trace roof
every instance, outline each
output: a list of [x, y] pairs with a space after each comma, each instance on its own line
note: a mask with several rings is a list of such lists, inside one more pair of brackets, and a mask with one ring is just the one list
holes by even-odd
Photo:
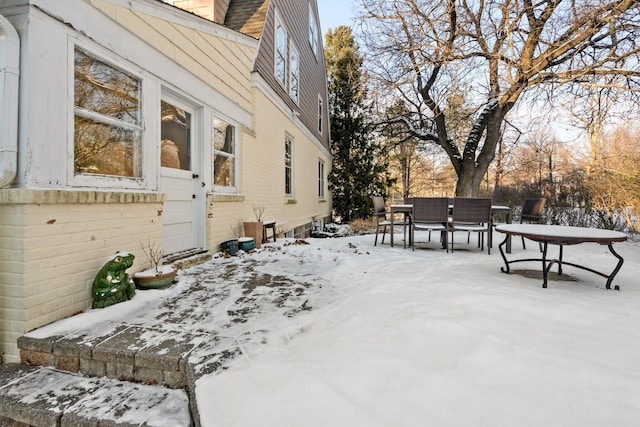
[[230, 28], [257, 39], [261, 37], [269, 4], [269, 0], [232, 0], [226, 15], [224, 25]]

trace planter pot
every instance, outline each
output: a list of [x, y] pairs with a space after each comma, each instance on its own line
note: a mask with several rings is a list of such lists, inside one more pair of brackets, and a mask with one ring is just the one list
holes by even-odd
[[221, 251], [226, 251], [230, 256], [234, 256], [237, 255], [238, 249], [238, 239], [233, 239], [221, 243], [220, 246]]
[[238, 242], [239, 250], [244, 250], [242, 251], [248, 252], [254, 249], [255, 249], [255, 245], [254, 238], [252, 237], [243, 237], [238, 239]]
[[173, 266], [164, 266], [162, 271], [158, 273], [153, 270], [147, 270], [133, 274], [133, 279], [137, 288], [144, 289], [160, 289], [165, 288], [171, 285], [175, 279], [177, 271]]
[[263, 235], [263, 221], [250, 221], [243, 223], [244, 231], [245, 236], [250, 237], [254, 239], [255, 248], [260, 248], [262, 243]]

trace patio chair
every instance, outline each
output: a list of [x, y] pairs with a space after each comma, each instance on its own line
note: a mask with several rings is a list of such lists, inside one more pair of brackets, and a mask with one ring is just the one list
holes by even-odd
[[[403, 203], [409, 205], [413, 205], [414, 197], [405, 197]], [[428, 240], [430, 243], [431, 239], [431, 230], [429, 230], [428, 236]], [[409, 217], [409, 221], [411, 220]], [[410, 227], [410, 224], [409, 225]], [[410, 239], [411, 241], [411, 238]]]
[[485, 232], [487, 235], [487, 244], [488, 252], [490, 255], [492, 233], [491, 216], [491, 210], [492, 202], [491, 198], [460, 198], [456, 197], [454, 202], [452, 219], [448, 226], [451, 233], [451, 250], [454, 251], [454, 232], [459, 231], [463, 231], [469, 233], [478, 232], [478, 244], [483, 252], [484, 248]]
[[410, 240], [414, 251], [415, 249], [415, 230], [429, 230], [429, 242], [432, 231], [440, 231], [442, 247], [447, 249], [447, 229], [449, 204], [447, 198], [429, 198], [417, 197], [413, 199], [413, 212], [410, 221]]
[[[524, 200], [521, 210], [520, 223], [541, 223], [543, 217], [543, 213], [546, 202], [546, 198], [530, 198]], [[526, 248], [524, 237], [522, 237], [522, 241], [523, 249], [527, 249]], [[541, 249], [541, 243], [540, 246]]]
[[374, 246], [377, 246], [378, 235], [381, 228], [383, 233], [382, 237], [381, 244], [384, 244], [384, 239], [386, 234], [387, 228], [391, 226], [391, 222], [387, 218], [389, 214], [386, 208], [385, 202], [383, 197], [379, 196], [373, 196], [372, 200], [374, 208], [374, 213], [373, 215], [376, 221], [376, 233], [374, 242]]

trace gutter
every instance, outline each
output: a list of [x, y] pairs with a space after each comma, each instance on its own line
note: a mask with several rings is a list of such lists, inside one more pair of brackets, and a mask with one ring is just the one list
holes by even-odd
[[13, 182], [17, 173], [18, 121], [19, 66], [20, 46], [19, 37], [14, 27], [4, 16], [0, 14], [0, 189], [5, 188]]

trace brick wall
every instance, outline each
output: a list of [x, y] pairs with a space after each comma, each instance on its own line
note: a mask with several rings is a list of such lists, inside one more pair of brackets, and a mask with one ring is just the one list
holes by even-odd
[[191, 12], [202, 17], [214, 21], [214, 0], [173, 0], [173, 5], [175, 6]]
[[175, 6], [191, 12], [204, 18], [211, 20], [220, 24], [224, 24], [225, 16], [229, 6], [230, 0], [173, 0], [173, 5]]
[[0, 190], [0, 302], [0, 347], [3, 362], [18, 362], [16, 342], [19, 336], [36, 328], [85, 310], [91, 306], [91, 288], [95, 275], [109, 257], [117, 251], [128, 251], [137, 257], [130, 273], [144, 268], [149, 264], [140, 246], [151, 240], [161, 244], [162, 234], [162, 196], [155, 194], [59, 191]]

